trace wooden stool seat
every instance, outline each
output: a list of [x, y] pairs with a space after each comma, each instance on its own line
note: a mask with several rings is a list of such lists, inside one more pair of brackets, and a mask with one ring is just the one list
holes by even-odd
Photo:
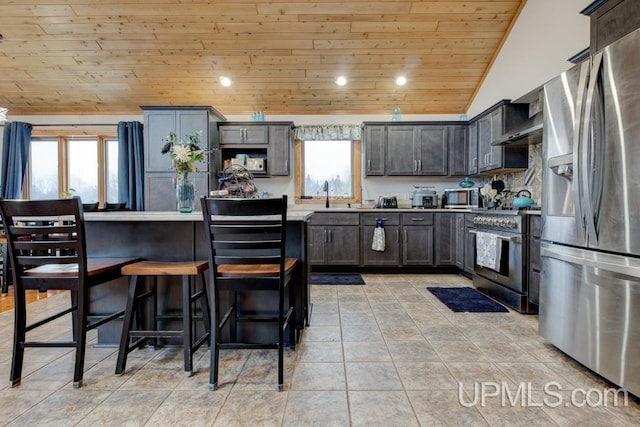
[[208, 261], [142, 261], [124, 266], [121, 273], [124, 275], [160, 276], [199, 275], [208, 269]]
[[[252, 265], [238, 264], [222, 264], [218, 266], [218, 273], [222, 276], [265, 276], [267, 277], [280, 275], [279, 264], [256, 264]], [[285, 273], [293, 271], [298, 261], [296, 258], [287, 258], [285, 261]]]
[[[208, 261], [165, 261], [143, 260], [123, 267], [120, 273], [124, 276], [130, 276], [129, 290], [115, 374], [119, 375], [124, 373], [128, 354], [140, 346], [150, 338], [182, 338], [184, 358], [184, 370], [187, 375], [191, 375], [193, 368], [193, 354], [205, 343], [209, 343], [210, 331], [210, 312], [204, 272], [208, 270]], [[176, 316], [162, 315], [157, 315], [157, 280], [158, 276], [180, 276], [182, 289], [182, 316], [177, 316], [182, 321], [182, 330], [158, 330], [158, 320], [175, 319]], [[194, 337], [193, 319], [193, 305], [196, 301], [200, 301], [205, 332], [198, 339]], [[150, 318], [153, 323], [153, 329], [143, 329], [141, 310], [143, 300], [153, 299]], [[147, 276], [152, 278], [151, 290], [143, 291], [139, 276]], [[198, 291], [193, 291], [193, 279], [201, 284]], [[138, 321], [137, 329], [133, 329], [134, 318]]]

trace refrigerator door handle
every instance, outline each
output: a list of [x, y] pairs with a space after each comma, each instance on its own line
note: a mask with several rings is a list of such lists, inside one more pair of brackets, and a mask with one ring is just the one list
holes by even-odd
[[589, 61], [584, 61], [581, 66], [576, 97], [576, 103], [574, 121], [574, 126], [572, 150], [573, 164], [573, 171], [576, 175], [573, 185], [575, 213], [575, 218], [580, 229], [586, 234], [586, 227], [584, 217], [583, 196], [582, 197], [583, 190], [581, 177], [583, 174], [582, 157], [581, 159], [582, 143], [580, 123], [582, 123], [584, 109], [585, 95], [588, 82], [590, 67]]
[[591, 140], [594, 137], [590, 131], [592, 126], [592, 115], [594, 107], [594, 102], [599, 102], [594, 98], [595, 90], [599, 82], [598, 74], [602, 63], [602, 51], [593, 56], [589, 82], [587, 90], [585, 106], [582, 125], [581, 138], [581, 153], [582, 159], [580, 170], [580, 178], [582, 189], [582, 208], [583, 206], [589, 246], [597, 245], [598, 238], [595, 226], [595, 222], [594, 209], [592, 197], [592, 183], [590, 179], [590, 168], [592, 164], [593, 156]]
[[541, 257], [553, 258], [562, 261], [577, 265], [608, 271], [627, 276], [636, 278], [640, 278], [640, 260], [608, 254], [601, 253], [597, 253], [596, 258], [588, 255], [593, 255], [592, 251], [578, 249], [555, 245], [544, 242], [541, 245]]

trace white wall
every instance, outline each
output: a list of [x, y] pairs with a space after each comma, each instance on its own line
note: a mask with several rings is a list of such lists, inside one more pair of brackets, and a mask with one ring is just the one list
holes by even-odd
[[471, 105], [468, 111], [469, 118], [474, 116], [502, 99], [516, 99], [526, 94], [572, 66], [568, 59], [589, 46], [589, 18], [579, 13], [594, 0], [528, 0], [513, 28]]

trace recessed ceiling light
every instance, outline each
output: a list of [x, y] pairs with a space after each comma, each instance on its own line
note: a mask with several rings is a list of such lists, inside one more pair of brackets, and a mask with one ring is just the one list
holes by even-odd
[[229, 77], [223, 76], [221, 77], [220, 78], [220, 82], [222, 86], [227, 87], [231, 86], [233, 82], [232, 81]]
[[340, 76], [336, 79], [335, 83], [340, 86], [344, 86], [347, 84], [347, 80], [346, 77], [342, 76]]
[[407, 81], [406, 77], [402, 76], [398, 76], [395, 81], [396, 85], [400, 86], [404, 86], [407, 82]]

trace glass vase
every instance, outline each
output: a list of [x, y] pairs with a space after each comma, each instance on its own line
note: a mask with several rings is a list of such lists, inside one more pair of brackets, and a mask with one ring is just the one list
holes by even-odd
[[195, 196], [195, 189], [193, 179], [187, 174], [178, 174], [176, 182], [176, 192], [177, 210], [181, 213], [189, 213], [194, 210]]

